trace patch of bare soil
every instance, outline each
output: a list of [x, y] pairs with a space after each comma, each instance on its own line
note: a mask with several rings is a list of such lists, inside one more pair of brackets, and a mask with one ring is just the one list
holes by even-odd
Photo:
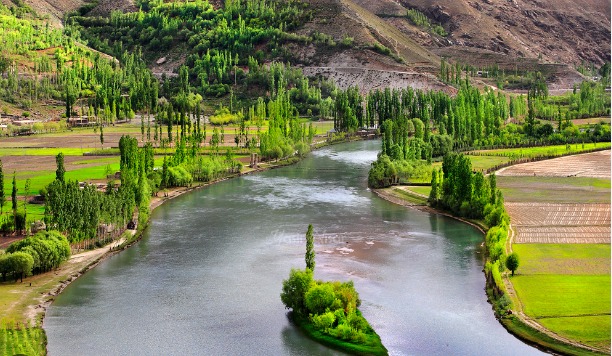
[[[99, 133], [94, 133], [92, 128], [86, 132], [79, 132], [78, 134], [54, 135], [37, 135], [3, 138], [0, 142], [0, 148], [81, 148], [86, 152], [101, 148], [100, 141], [100, 137]], [[126, 133], [113, 133], [104, 131], [104, 147], [118, 147], [118, 143], [122, 135]], [[132, 136], [136, 136], [134, 133]]]
[[374, 69], [359, 67], [306, 67], [302, 69], [306, 76], [322, 76], [335, 82], [338, 87], [345, 89], [351, 86], [358, 86], [363, 93], [367, 93], [373, 90], [386, 88], [397, 89], [403, 89], [410, 87], [415, 89], [444, 91], [450, 94], [455, 94], [457, 90], [442, 83], [434, 75], [415, 72]]
[[510, 216], [513, 227], [516, 233], [514, 243], [610, 243], [611, 239], [610, 218], [610, 204], [561, 204], [539, 203], [518, 203], [506, 202], [505, 207]]
[[[48, 14], [52, 24], [56, 26], [61, 26], [64, 15], [69, 12], [76, 10], [85, 5], [86, 1], [82, 0], [23, 0], [24, 3], [29, 6], [39, 15], [46, 15]], [[14, 6], [13, 2], [9, 0], [1, 0], [5, 5]]]
[[611, 178], [611, 172], [610, 166], [611, 162], [611, 150], [606, 150], [585, 154], [567, 156], [554, 159], [515, 165], [499, 171], [496, 175], [503, 176], [534, 176], [557, 177], [578, 177]]

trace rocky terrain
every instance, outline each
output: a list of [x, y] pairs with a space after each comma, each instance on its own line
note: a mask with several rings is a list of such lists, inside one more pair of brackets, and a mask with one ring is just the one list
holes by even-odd
[[[434, 2], [426, 0], [305, 0], [314, 11], [313, 19], [299, 30], [300, 34], [322, 33], [337, 42], [334, 47], [288, 45], [296, 60], [307, 73], [327, 76], [337, 81], [340, 86], [359, 85], [364, 91], [375, 88], [410, 85], [416, 88], [453, 90], [436, 79], [441, 57], [480, 68], [496, 64], [505, 70], [538, 71], [546, 73], [551, 90], [566, 90], [585, 78], [573, 69], [582, 62], [600, 65], [610, 60], [610, 2], [606, 0], [586, 0], [578, 2], [567, 0], [442, 0]], [[86, 0], [23, 0], [39, 13], [48, 16], [58, 25], [64, 14], [86, 4]], [[133, 0], [101, 0], [88, 14], [98, 16], [107, 16], [112, 10], [133, 11], [137, 9]], [[448, 35], [441, 36], [426, 28], [415, 26], [406, 16], [407, 9], [416, 9], [425, 14], [432, 24], [442, 26]], [[171, 74], [183, 61], [183, 56], [175, 53], [160, 53], [159, 58], [168, 57], [164, 64], [152, 63], [153, 72]], [[376, 44], [390, 49], [390, 55], [379, 53], [372, 47]], [[350, 39], [351, 45], [341, 45], [344, 39]], [[221, 1], [210, 1], [215, 6], [221, 6]]]

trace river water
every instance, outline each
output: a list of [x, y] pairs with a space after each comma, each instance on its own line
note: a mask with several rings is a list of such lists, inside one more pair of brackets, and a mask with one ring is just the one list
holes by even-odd
[[50, 355], [334, 355], [338, 353], [308, 339], [289, 322], [279, 297], [282, 280], [287, 277], [291, 268], [304, 268], [305, 234], [309, 222], [315, 226], [316, 279], [353, 280], [362, 300], [361, 309], [392, 355], [525, 355], [541, 353], [509, 334], [495, 319], [485, 295], [481, 244], [484, 238], [476, 229], [455, 220], [394, 205], [379, 198], [366, 188], [367, 172], [379, 149], [380, 141], [365, 141], [334, 146], [316, 151], [297, 165], [230, 180], [172, 200], [156, 210], [141, 242], [129, 249], [108, 259], [67, 287], [49, 309], [44, 322]]

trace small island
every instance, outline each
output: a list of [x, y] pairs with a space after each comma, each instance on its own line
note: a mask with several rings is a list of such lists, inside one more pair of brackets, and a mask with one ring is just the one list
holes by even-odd
[[357, 354], [378, 355], [384, 355], [388, 354], [379, 337], [358, 309], [361, 302], [352, 281], [344, 282], [335, 281], [327, 282], [314, 280], [315, 256], [314, 247], [313, 226], [309, 225], [306, 236], [306, 266], [305, 270], [292, 269], [288, 279], [283, 281], [281, 298], [287, 309], [291, 309], [290, 318], [297, 325], [311, 338], [330, 347]]

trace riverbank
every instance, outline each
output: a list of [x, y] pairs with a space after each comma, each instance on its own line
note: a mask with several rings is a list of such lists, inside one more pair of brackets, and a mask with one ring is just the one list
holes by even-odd
[[[609, 354], [602, 351], [560, 336], [547, 329], [529, 318], [520, 311], [499, 317], [498, 318], [501, 324], [512, 334], [521, 340], [530, 345], [547, 352], [552, 352], [564, 354], [581, 355], [596, 355]], [[438, 214], [452, 218], [473, 226], [477, 228], [485, 235], [489, 228], [481, 222], [469, 220], [456, 216], [445, 211], [434, 208], [427, 205], [417, 204], [410, 199], [406, 200], [402, 195], [392, 193], [392, 188], [375, 189], [371, 190], [378, 196], [392, 203], [406, 207], [434, 214]], [[495, 287], [494, 282], [491, 278], [487, 278], [487, 283], [486, 288], [489, 301], [495, 309], [496, 302], [495, 297], [490, 291]], [[507, 275], [504, 275], [503, 280], [506, 287], [510, 286], [509, 290], [513, 291], [512, 285]]]

